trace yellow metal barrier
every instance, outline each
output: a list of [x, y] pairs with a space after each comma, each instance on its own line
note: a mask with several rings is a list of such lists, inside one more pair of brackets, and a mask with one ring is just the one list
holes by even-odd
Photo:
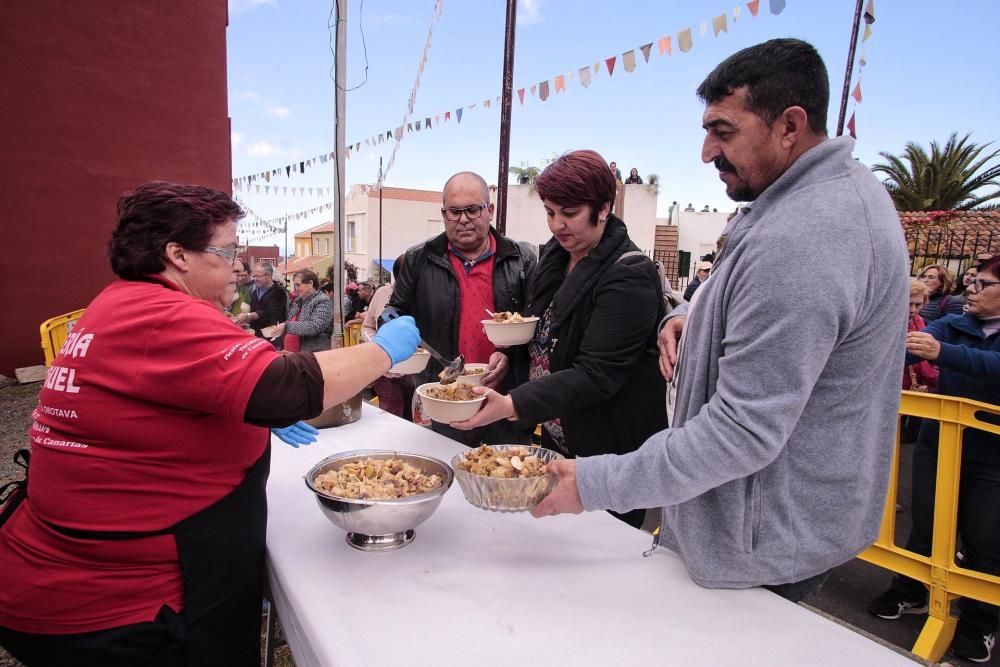
[[359, 344], [361, 335], [361, 323], [347, 324], [344, 329], [344, 346], [347, 347]]
[[949, 615], [950, 603], [957, 598], [965, 596], [1000, 606], [1000, 578], [960, 567], [955, 563], [958, 498], [961, 469], [962, 433], [970, 427], [1000, 435], [1000, 427], [978, 419], [975, 413], [987, 413], [1000, 418], [1000, 407], [962, 398], [903, 391], [900, 414], [938, 420], [940, 425], [931, 557], [922, 556], [894, 545], [899, 454], [898, 434], [888, 493], [879, 535], [873, 546], [860, 554], [859, 558], [922, 582], [929, 587], [929, 616], [912, 650], [918, 656], [933, 661], [939, 660], [952, 642], [957, 619]]
[[76, 323], [83, 315], [86, 309], [80, 309], [47, 320], [40, 325], [41, 344], [45, 359], [45, 366], [50, 366], [71, 332]]

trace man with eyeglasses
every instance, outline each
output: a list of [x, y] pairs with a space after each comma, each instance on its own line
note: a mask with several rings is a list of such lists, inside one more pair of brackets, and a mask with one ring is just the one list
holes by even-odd
[[[389, 305], [402, 314], [412, 315], [425, 340], [449, 360], [463, 353], [467, 362], [490, 364], [482, 382], [487, 387], [508, 389], [526, 380], [527, 358], [523, 348], [511, 348], [501, 352], [486, 338], [481, 321], [489, 317], [485, 310], [521, 312], [525, 305], [527, 282], [537, 261], [530, 244], [515, 242], [499, 234], [491, 225], [494, 210], [486, 180], [472, 172], [460, 172], [449, 178], [444, 187], [442, 214], [445, 232], [408, 250]], [[507, 442], [526, 442], [531, 435], [521, 433], [512, 422], [505, 421], [470, 431], [459, 431], [445, 424], [431, 423], [434, 430], [467, 445]], [[417, 384], [436, 381], [442, 366], [433, 359], [424, 371], [415, 378]]]
[[238, 260], [238, 268], [236, 271], [236, 276], [237, 282], [235, 296], [232, 303], [229, 307], [228, 312], [234, 317], [240, 315], [242, 311], [242, 305], [246, 304], [249, 309], [250, 297], [250, 288], [252, 283], [249, 264], [243, 259]]
[[269, 263], [259, 262], [254, 265], [252, 273], [253, 284], [250, 288], [250, 312], [237, 315], [235, 322], [239, 324], [248, 323], [256, 336], [263, 337], [261, 330], [285, 320], [287, 316], [288, 296], [284, 288], [273, 281], [273, 268]]

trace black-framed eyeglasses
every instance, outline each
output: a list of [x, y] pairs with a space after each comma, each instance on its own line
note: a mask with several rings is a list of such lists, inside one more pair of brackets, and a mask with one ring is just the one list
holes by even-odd
[[201, 251], [213, 254], [225, 260], [231, 264], [235, 261], [236, 256], [238, 252], [238, 248], [221, 248], [207, 244]]
[[996, 281], [980, 279], [977, 278], [969, 283], [968, 289], [974, 289], [975, 292], [981, 292], [987, 287], [1000, 285], [1000, 281]]
[[451, 222], [460, 222], [463, 212], [470, 221], [478, 219], [481, 216], [484, 209], [488, 208], [488, 204], [482, 205], [472, 205], [462, 208], [442, 208], [441, 211], [445, 219]]

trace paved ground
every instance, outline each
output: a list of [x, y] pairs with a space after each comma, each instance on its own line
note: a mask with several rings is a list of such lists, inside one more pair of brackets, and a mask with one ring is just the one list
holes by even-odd
[[[925, 617], [906, 616], [897, 621], [884, 621], [871, 616], [866, 611], [868, 602], [888, 587], [891, 576], [889, 572], [856, 559], [835, 570], [820, 595], [805, 600], [806, 605], [903, 649], [909, 649], [918, 635]], [[26, 433], [40, 384], [0, 388], [0, 483], [20, 477], [20, 469], [12, 464], [13, 453], [27, 443]], [[909, 528], [908, 508], [909, 504], [909, 462], [912, 445], [904, 445], [901, 460], [901, 487], [898, 493], [905, 510], [898, 515], [897, 541], [904, 541]], [[0, 648], [0, 667], [11, 667], [17, 664]], [[1000, 658], [996, 651], [989, 665], [1000, 667]], [[278, 665], [294, 665], [285, 654]], [[957, 665], [973, 665], [960, 661], [953, 661]]]

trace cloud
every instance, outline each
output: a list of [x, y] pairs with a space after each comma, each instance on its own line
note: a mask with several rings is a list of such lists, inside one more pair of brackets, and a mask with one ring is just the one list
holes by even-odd
[[238, 146], [239, 146], [243, 139], [243, 135], [238, 133], [232, 132], [231, 135], [231, 146], [234, 151]]
[[269, 108], [267, 112], [271, 115], [283, 119], [288, 117], [291, 111], [287, 107], [278, 105]]
[[536, 24], [541, 22], [545, 19], [541, 14], [541, 6], [544, 0], [519, 0], [517, 7], [517, 17], [516, 19], [518, 26]]
[[281, 145], [270, 142], [266, 140], [259, 140], [247, 147], [246, 152], [247, 156], [260, 157], [277, 157], [292, 158], [299, 157], [303, 152], [297, 148], [287, 148]]
[[229, 0], [228, 5], [230, 18], [236, 18], [246, 13], [263, 6], [276, 6], [275, 0]]

